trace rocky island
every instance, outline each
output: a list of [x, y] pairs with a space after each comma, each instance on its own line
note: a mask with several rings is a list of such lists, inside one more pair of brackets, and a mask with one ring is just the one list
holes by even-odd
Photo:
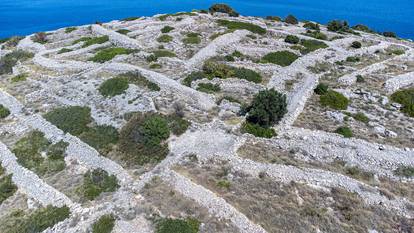
[[346, 21], [334, 20], [325, 26], [311, 21], [298, 21], [292, 14], [284, 19], [274, 16], [264, 18], [241, 16], [227, 5], [217, 4], [206, 10], [130, 18], [104, 23], [64, 28], [0, 41], [0, 233], [46, 232], [185, 233], [208, 232], [214, 233], [317, 232], [414, 232], [414, 42], [399, 38], [392, 32], [377, 33], [362, 25], [349, 26]]

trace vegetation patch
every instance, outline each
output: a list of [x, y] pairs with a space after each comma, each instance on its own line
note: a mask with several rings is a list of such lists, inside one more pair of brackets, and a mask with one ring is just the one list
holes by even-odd
[[157, 233], [199, 233], [200, 223], [197, 219], [191, 218], [181, 219], [163, 218], [157, 220], [155, 226], [156, 224], [155, 231]]
[[346, 110], [348, 106], [349, 102], [349, 100], [343, 95], [342, 94], [332, 90], [330, 90], [325, 94], [320, 96], [320, 102], [323, 106], [327, 106], [337, 110]]
[[155, 60], [156, 60], [161, 57], [176, 57], [176, 54], [173, 52], [169, 50], [164, 50], [163, 49], [159, 50], [153, 51], [153, 55]]
[[284, 41], [287, 43], [294, 44], [298, 44], [300, 41], [299, 37], [293, 35], [290, 35], [286, 36], [286, 37]]
[[174, 27], [168, 26], [164, 26], [161, 30], [162, 33], [168, 33], [175, 29]]
[[204, 63], [203, 68], [204, 75], [197, 73], [190, 74], [190, 78], [187, 79], [187, 81], [191, 80], [200, 79], [206, 77], [209, 79], [218, 78], [224, 79], [229, 78], [235, 78], [242, 79], [256, 83], [262, 82], [262, 76], [258, 72], [245, 68], [241, 68], [229, 66], [212, 60], [209, 60]]
[[402, 166], [398, 168], [394, 171], [394, 173], [395, 175], [404, 177], [409, 178], [414, 177], [414, 167], [408, 166]]
[[130, 32], [132, 32], [130, 30], [126, 29], [120, 29], [115, 32], [125, 35], [129, 33]]
[[232, 21], [224, 20], [221, 19], [217, 21], [220, 27], [221, 26], [227, 27], [227, 29], [234, 30], [247, 30], [253, 33], [259, 34], [261, 35], [266, 34], [266, 29], [254, 24], [243, 22]]
[[347, 21], [339, 20], [333, 20], [328, 23], [327, 27], [329, 31], [338, 32], [342, 33], [349, 32], [350, 28], [349, 29], [349, 25]]
[[65, 33], [70, 33], [78, 29], [76, 28], [78, 27], [68, 27], [66, 28], [65, 29]]
[[6, 176], [4, 176], [0, 178], [0, 206], [3, 202], [3, 201], [12, 196], [13, 196], [17, 189], [17, 187], [12, 181], [12, 174]]
[[117, 129], [112, 126], [104, 125], [100, 125], [98, 126], [90, 127], [84, 132], [79, 136], [80, 139], [92, 147], [93, 147], [99, 151], [104, 153], [109, 151], [112, 147], [114, 145], [118, 142], [119, 138], [119, 134], [117, 130]]
[[285, 23], [286, 21], [286, 23], [295, 25], [299, 23], [297, 18], [296, 17], [292, 15], [288, 15], [284, 20]]
[[308, 22], [307, 22], [302, 26], [305, 28], [311, 30], [319, 31], [320, 29], [320, 27], [318, 23]]
[[105, 81], [100, 85], [99, 89], [98, 89], [101, 94], [102, 95], [106, 97], [113, 97], [117, 95], [123, 94], [129, 87], [129, 83], [127, 78], [122, 76], [112, 78]]
[[102, 36], [100, 37], [83, 37], [79, 39], [74, 41], [73, 44], [77, 44], [78, 43], [83, 42], [82, 48], [85, 48], [92, 45], [97, 44], [102, 44], [110, 40], [108, 36]]
[[315, 94], [319, 95], [323, 95], [327, 93], [329, 88], [327, 84], [321, 83], [320, 82], [314, 90]]
[[112, 60], [115, 56], [120, 55], [125, 55], [134, 52], [134, 50], [124, 48], [120, 47], [117, 47], [113, 48], [108, 48], [101, 50], [93, 57], [88, 60], [91, 61], [101, 63]]
[[191, 73], [188, 76], [183, 79], [182, 84], [190, 87], [192, 82], [198, 80], [206, 78], [208, 78], [208, 77], [204, 72], [196, 71]]
[[72, 52], [74, 50], [66, 48], [64, 48], [60, 49], [57, 53], [57, 54], [61, 54], [69, 52]]
[[132, 21], [140, 19], [140, 17], [128, 17], [123, 19], [120, 21], [129, 22], [127, 21]]
[[398, 103], [402, 105], [401, 111], [411, 117], [414, 117], [414, 88], [409, 88], [411, 89], [400, 90], [396, 92], [391, 95], [391, 100]]
[[297, 55], [291, 52], [287, 51], [279, 51], [275, 52], [272, 52], [265, 55], [261, 60], [262, 63], [271, 63], [279, 65], [284, 67], [288, 66], [294, 62], [298, 57]]
[[272, 128], [266, 128], [259, 125], [248, 122], [244, 122], [242, 126], [241, 127], [241, 132], [251, 134], [257, 137], [267, 138], [271, 138], [277, 135], [274, 129]]
[[220, 85], [216, 84], [208, 83], [199, 83], [197, 89], [197, 90], [203, 92], [212, 94], [211, 93], [219, 92], [221, 90]]
[[[64, 156], [68, 143], [61, 141], [55, 144], [53, 144], [45, 138], [43, 133], [39, 131], [32, 131], [26, 136], [19, 140], [14, 146], [12, 152], [16, 155], [18, 163], [39, 175], [53, 174], [62, 170], [65, 168]], [[41, 155], [45, 154], [46, 156]]]
[[10, 110], [1, 104], [0, 105], [0, 119], [3, 119], [10, 115]]
[[363, 113], [362, 112], [358, 112], [358, 113], [352, 115], [353, 118], [358, 121], [362, 122], [366, 124], [369, 123], [370, 119]]
[[105, 170], [99, 169], [94, 169], [96, 170], [86, 172], [84, 176], [84, 182], [82, 186], [80, 187], [79, 192], [88, 200], [93, 200], [97, 197], [102, 193], [105, 192], [113, 192], [115, 191], [119, 188], [118, 181], [114, 175], [109, 175]]
[[47, 35], [45, 32], [39, 32], [37, 33], [31, 37], [32, 41], [36, 43], [45, 44], [48, 42]]
[[183, 43], [186, 44], [197, 44], [201, 43], [201, 39], [198, 33], [188, 33], [184, 39], [183, 37]]
[[319, 49], [328, 48], [329, 46], [325, 43], [320, 41], [314, 40], [302, 40], [301, 39], [300, 44], [306, 48], [304, 49], [302, 49], [301, 52], [302, 54], [306, 54], [317, 50]]
[[172, 41], [173, 39], [173, 37], [169, 35], [168, 35], [164, 34], [166, 35], [161, 35], [161, 36], [157, 38], [157, 41], [161, 43], [167, 43]]
[[124, 73], [117, 76], [117, 78], [125, 79], [131, 84], [135, 84], [135, 85], [149, 89], [151, 91], [160, 91], [160, 87], [155, 83], [150, 81], [140, 73], [138, 72], [126, 72], [128, 73]]
[[352, 42], [351, 47], [357, 49], [361, 48], [362, 46], [361, 42], [357, 41], [353, 41], [355, 42]]
[[229, 16], [234, 17], [238, 17], [239, 15], [239, 13], [237, 12], [232, 8], [228, 5], [226, 4], [213, 4], [209, 9], [210, 14], [213, 14], [217, 12], [222, 13], [227, 13]]
[[349, 127], [345, 126], [344, 126], [337, 128], [335, 131], [335, 133], [339, 134], [345, 137], [345, 138], [349, 138], [353, 137], [353, 135], [352, 131]]
[[69, 133], [73, 135], [78, 136], [82, 133], [88, 129], [88, 124], [92, 123], [91, 112], [90, 107], [72, 106], [64, 107], [55, 109], [49, 112], [44, 115], [45, 119], [47, 120], [66, 133]]
[[317, 39], [322, 40], [328, 40], [328, 36], [325, 34], [317, 30], [313, 31], [311, 30], [307, 30], [307, 31], [304, 35]]
[[92, 233], [111, 233], [115, 225], [115, 218], [113, 215], [109, 214], [110, 215], [104, 215], [97, 220], [92, 226]]
[[11, 52], [0, 58], [0, 75], [13, 73], [12, 72], [12, 68], [16, 65], [18, 61], [23, 61], [33, 58], [34, 54], [32, 53], [21, 50], [16, 50], [12, 52]]

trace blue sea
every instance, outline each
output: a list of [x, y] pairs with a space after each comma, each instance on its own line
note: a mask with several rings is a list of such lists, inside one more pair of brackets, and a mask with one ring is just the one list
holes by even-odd
[[[203, 0], [103, 0], [0, 0], [0, 38], [8, 37], [14, 35], [25, 35], [40, 31], [45, 31], [68, 26], [88, 24], [98, 21], [106, 22], [115, 19], [119, 19], [131, 16], [149, 16], [159, 13], [174, 13], [180, 11], [190, 11], [194, 9], [206, 9], [213, 3], [218, 1]], [[347, 19], [351, 25], [363, 23], [378, 31], [395, 31], [400, 37], [414, 39], [414, 0], [303, 0], [229, 0], [221, 1], [230, 5], [243, 15], [262, 16], [275, 15], [284, 17], [289, 14], [293, 14], [302, 20], [311, 20], [326, 24], [331, 19]]]

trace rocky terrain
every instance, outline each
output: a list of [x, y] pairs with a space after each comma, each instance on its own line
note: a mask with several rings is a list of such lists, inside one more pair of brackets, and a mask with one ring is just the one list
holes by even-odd
[[[209, 12], [201, 11], [140, 17], [61, 29], [3, 41], [0, 47], [0, 232], [129, 232], [246, 232], [414, 232], [414, 42], [371, 32], [362, 26], [350, 28], [340, 20], [327, 26], [309, 22], [296, 22], [294, 16], [281, 20], [276, 17], [263, 18], [240, 16], [230, 9], [220, 10], [211, 8]], [[270, 90], [276, 92], [283, 103], [261, 103], [271, 108], [279, 104], [281, 116], [268, 124], [252, 122], [252, 108], [260, 95]]]

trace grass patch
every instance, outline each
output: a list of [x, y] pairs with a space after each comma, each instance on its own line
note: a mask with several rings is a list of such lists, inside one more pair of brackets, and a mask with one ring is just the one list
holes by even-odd
[[141, 18], [139, 17], [128, 17], [121, 20], [122, 21], [133, 21]]
[[168, 33], [175, 29], [174, 27], [168, 26], [164, 26], [161, 30], [162, 33]]
[[357, 113], [352, 115], [353, 118], [358, 121], [365, 123], [365, 124], [369, 123], [370, 119], [363, 113], [359, 112]]
[[200, 38], [198, 33], [188, 33], [185, 38], [182, 39], [184, 40], [182, 40], [184, 44], [197, 44], [201, 43], [201, 38]]
[[79, 39], [74, 41], [73, 44], [73, 45], [78, 43], [83, 42], [82, 48], [85, 48], [92, 45], [97, 44], [102, 44], [110, 40], [108, 36], [102, 36], [100, 37], [83, 37]]
[[0, 105], [0, 119], [3, 119], [10, 115], [10, 110], [1, 104]]
[[64, 48], [60, 49], [57, 53], [57, 54], [61, 54], [69, 52], [72, 52], [74, 50], [66, 48]]
[[360, 58], [358, 58], [360, 57], [350, 56], [346, 58], [346, 62], [355, 63], [360, 61]]
[[120, 55], [122, 55], [131, 54], [134, 50], [124, 48], [120, 47], [117, 47], [113, 48], [108, 48], [101, 50], [93, 57], [88, 60], [91, 61], [101, 63], [112, 60], [115, 56]]
[[327, 35], [319, 31], [315, 31], [307, 30], [307, 32], [303, 34], [305, 35], [316, 39], [323, 40], [328, 40], [328, 39]]
[[408, 178], [414, 177], [414, 167], [408, 166], [402, 166], [398, 168], [394, 171], [394, 173], [395, 175]]
[[127, 78], [123, 77], [116, 77], [107, 80], [102, 83], [98, 89], [101, 94], [102, 95], [106, 97], [113, 97], [117, 95], [123, 94], [129, 87], [129, 83]]
[[[52, 174], [60, 171], [64, 169], [65, 165], [64, 156], [68, 143], [61, 141], [55, 144], [53, 144], [45, 138], [43, 133], [39, 131], [32, 131], [26, 136], [19, 140], [14, 146], [12, 151], [16, 155], [18, 163], [39, 175]], [[46, 154], [46, 157], [42, 156], [42, 152]]]
[[21, 50], [16, 50], [12, 52], [11, 52], [0, 58], [0, 75], [13, 73], [12, 72], [12, 68], [16, 65], [18, 61], [24, 61], [34, 57], [34, 54], [32, 53]]
[[117, 190], [119, 188], [118, 181], [114, 175], [109, 175], [105, 170], [99, 169], [94, 169], [96, 170], [86, 172], [84, 176], [84, 182], [82, 186], [80, 187], [79, 191], [82, 195], [84, 197], [88, 200], [93, 200], [101, 194], [101, 193], [106, 192], [113, 192]]
[[132, 31], [125, 29], [120, 29], [115, 32], [125, 35], [129, 33], [130, 32]]
[[28, 76], [28, 74], [27, 73], [23, 73], [18, 75], [17, 75], [11, 78], [11, 82], [14, 83], [19, 82], [26, 81], [26, 80]]
[[200, 223], [197, 219], [192, 218], [182, 219], [163, 218], [156, 221], [155, 233], [199, 233]]
[[78, 29], [76, 28], [78, 27], [68, 27], [66, 28], [65, 29], [65, 33], [67, 33], [67, 34], [72, 32]]
[[314, 90], [314, 93], [318, 95], [323, 95], [327, 93], [329, 88], [327, 84], [321, 83], [320, 82]]
[[302, 49], [301, 52], [302, 54], [306, 54], [317, 50], [319, 49], [328, 48], [329, 46], [325, 43], [320, 41], [314, 40], [303, 40], [303, 38], [300, 42], [301, 45], [305, 47], [305, 49]]
[[109, 214], [110, 215], [104, 215], [97, 220], [92, 226], [92, 233], [111, 233], [115, 225], [115, 219], [113, 215]]
[[152, 69], [161, 69], [162, 67], [162, 65], [158, 63], [154, 63], [150, 65], [149, 68]]
[[209, 60], [204, 63], [203, 68], [204, 76], [201, 76], [196, 73], [195, 72], [192, 78], [197, 78], [197, 76], [202, 77], [207, 77], [208, 79], [219, 78], [225, 79], [228, 78], [235, 78], [242, 79], [256, 83], [260, 83], [262, 80], [262, 76], [258, 73], [252, 70], [245, 68], [239, 68], [230, 66], [210, 60]]
[[257, 137], [267, 138], [271, 138], [277, 135], [273, 128], [267, 128], [260, 126], [260, 125], [247, 122], [244, 122], [242, 126], [241, 127], [241, 132], [251, 134]]
[[55, 109], [49, 112], [44, 115], [45, 119], [47, 120], [66, 133], [69, 133], [76, 136], [80, 135], [82, 133], [88, 129], [88, 124], [92, 123], [91, 112], [90, 107], [70, 106], [68, 107], [63, 107]]
[[196, 71], [191, 73], [188, 76], [183, 79], [182, 84], [190, 87], [193, 81], [199, 80], [201, 79], [208, 78], [206, 74], [204, 72]]
[[409, 88], [411, 89], [400, 90], [396, 92], [391, 95], [391, 100], [398, 103], [402, 105], [401, 111], [411, 117], [414, 117], [414, 88]]
[[112, 145], [114, 145], [118, 142], [119, 138], [119, 134], [117, 130], [117, 129], [112, 126], [106, 125], [100, 125], [93, 127], [89, 128], [79, 136], [80, 139], [92, 147], [93, 147], [99, 151], [105, 152], [109, 151], [112, 147]]
[[55, 207], [50, 205], [45, 208], [41, 208], [37, 209], [30, 213], [27, 213], [21, 210], [17, 210], [4, 217], [2, 223], [3, 223], [0, 227], [0, 232], [5, 233], [33, 233], [42, 232], [48, 228], [53, 226], [69, 217], [70, 213], [69, 208], [65, 206], [61, 207]]
[[261, 60], [262, 63], [271, 63], [279, 65], [284, 67], [288, 66], [294, 62], [298, 57], [297, 55], [291, 52], [287, 51], [280, 51], [276, 52], [272, 52], [265, 55]]
[[9, 175], [5, 176], [4, 176], [0, 178], [0, 206], [3, 202], [3, 201], [10, 197], [14, 195], [14, 194], [17, 190], [17, 186], [12, 182], [12, 174]]
[[232, 21], [224, 20], [221, 19], [217, 21], [220, 27], [221, 26], [227, 27], [227, 29], [234, 30], [247, 30], [253, 33], [259, 34], [262, 35], [266, 34], [266, 29], [254, 24], [243, 22]]
[[157, 42], [162, 43], [167, 43], [172, 41], [173, 39], [173, 37], [169, 35], [164, 34], [157, 38]]
[[349, 138], [353, 137], [353, 135], [352, 131], [349, 127], [345, 126], [344, 126], [337, 128], [335, 131], [335, 133], [339, 134], [345, 137], [345, 138]]
[[346, 110], [348, 106], [349, 102], [349, 100], [344, 96], [342, 94], [332, 90], [330, 90], [325, 94], [320, 96], [320, 102], [322, 106], [327, 106], [337, 110]]
[[199, 91], [211, 94], [212, 93], [219, 92], [221, 89], [219, 85], [218, 84], [206, 83], [199, 83], [197, 89]]
[[153, 52], [153, 53], [156, 58], [165, 57], [176, 57], [176, 54], [174, 52], [167, 50], [157, 50]]
[[119, 75], [116, 77], [126, 79], [129, 83], [134, 84], [141, 87], [144, 87], [150, 90], [151, 91], [160, 91], [160, 87], [157, 84], [150, 81], [138, 72], [128, 72]]

